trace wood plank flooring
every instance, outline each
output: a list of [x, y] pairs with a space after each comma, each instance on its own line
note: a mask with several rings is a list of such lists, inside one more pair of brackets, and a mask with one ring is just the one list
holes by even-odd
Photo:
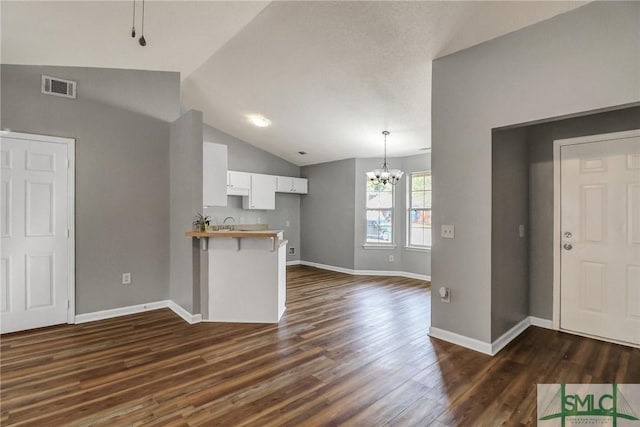
[[428, 337], [430, 294], [428, 283], [404, 278], [353, 276], [300, 266], [289, 268], [287, 310], [279, 325], [201, 323], [191, 326], [167, 309], [79, 325], [64, 325], [2, 336], [0, 347], [0, 425], [69, 426], [315, 426], [330, 425], [363, 426], [462, 426], [535, 425], [536, 383], [640, 383], [640, 350], [532, 327], [493, 358]]

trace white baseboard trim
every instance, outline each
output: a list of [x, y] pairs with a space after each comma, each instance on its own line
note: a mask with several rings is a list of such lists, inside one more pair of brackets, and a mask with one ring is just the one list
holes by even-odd
[[534, 316], [529, 316], [530, 321], [530, 325], [548, 329], [553, 329], [553, 325], [552, 320], [539, 318]]
[[458, 345], [489, 355], [491, 355], [492, 345], [488, 343], [472, 338], [452, 332], [442, 329], [434, 327], [430, 327], [429, 332], [429, 336], [436, 338]]
[[149, 311], [168, 307], [169, 301], [166, 300], [117, 308], [88, 313], [80, 314], [75, 316], [75, 323], [78, 324], [107, 319]]
[[548, 329], [552, 329], [552, 321], [532, 316], [528, 316], [521, 321], [490, 344], [479, 340], [438, 328], [430, 327], [429, 334], [430, 336], [489, 355], [494, 356], [508, 344], [516, 338], [530, 326], [536, 326]]
[[326, 270], [338, 272], [348, 274], [354, 275], [354, 270], [349, 269], [341, 267], [333, 266], [307, 261], [301, 260], [300, 263], [302, 265], [309, 266]]
[[201, 322], [202, 318], [201, 314], [192, 314], [171, 300], [163, 300], [154, 302], [129, 306], [89, 313], [80, 314], [75, 316], [75, 324], [78, 324], [102, 320], [144, 312], [164, 308], [169, 308], [175, 313], [189, 323], [192, 324]]
[[531, 323], [529, 317], [526, 317], [513, 327], [491, 343], [491, 355], [495, 355], [503, 348], [524, 331], [529, 327]]
[[168, 303], [168, 307], [175, 313], [183, 319], [190, 324], [193, 324], [202, 322], [202, 314], [192, 314], [185, 309], [181, 306], [169, 299]]
[[290, 266], [299, 265], [301, 264], [301, 261], [299, 260], [294, 260], [292, 261], [288, 261], [286, 262], [286, 266]]
[[396, 276], [428, 281], [432, 280], [430, 276], [401, 271], [375, 270], [356, 270], [340, 267], [328, 265], [307, 261], [301, 260], [298, 264], [309, 266], [326, 270], [338, 272], [353, 275], [389, 276]]

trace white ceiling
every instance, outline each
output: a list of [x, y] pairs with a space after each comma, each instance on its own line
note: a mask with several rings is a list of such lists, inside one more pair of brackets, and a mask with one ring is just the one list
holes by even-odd
[[[581, 6], [586, 2], [443, 2], [290, 1], [280, 2], [217, 1], [146, 1], [145, 31], [148, 47], [142, 48], [130, 37], [132, 1], [77, 2], [14, 2], [2, 1], [2, 63], [60, 65], [180, 71], [182, 78], [182, 103], [185, 108], [202, 110], [206, 123], [299, 165], [318, 163], [345, 158], [381, 156], [383, 148], [381, 130], [389, 129], [388, 150], [390, 156], [415, 154], [430, 146], [431, 59], [463, 49]], [[262, 114], [272, 121], [272, 127], [258, 129], [247, 121], [248, 114]], [[309, 155], [299, 156], [297, 151], [307, 151]]]
[[143, 48], [136, 42], [140, 34], [141, 0], [136, 0], [136, 40], [130, 37], [132, 23], [133, 1], [2, 1], [1, 5], [2, 13], [2, 63], [44, 65], [82, 66], [171, 71], [180, 71], [182, 78], [186, 77], [233, 37], [270, 3], [268, 2], [221, 2], [145, 1], [145, 38], [149, 44]]

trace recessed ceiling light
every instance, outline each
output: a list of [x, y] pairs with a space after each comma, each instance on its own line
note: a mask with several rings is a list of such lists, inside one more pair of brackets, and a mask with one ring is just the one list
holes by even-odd
[[267, 127], [271, 125], [271, 121], [261, 115], [251, 115], [247, 117], [255, 126], [260, 127]]

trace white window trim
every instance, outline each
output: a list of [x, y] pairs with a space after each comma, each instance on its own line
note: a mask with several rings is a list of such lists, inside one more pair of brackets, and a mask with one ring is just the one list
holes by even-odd
[[[365, 189], [364, 219], [365, 228], [364, 241], [363, 246], [362, 244], [363, 249], [372, 249], [376, 250], [385, 249], [396, 249], [396, 236], [397, 232], [396, 221], [396, 191], [395, 186], [392, 185], [392, 204], [391, 208], [392, 216], [391, 226], [392, 234], [392, 238], [390, 243], [381, 243], [367, 242], [367, 212], [370, 210], [389, 210], [385, 208], [367, 208], [366, 199], [366, 186]], [[365, 181], [365, 185], [369, 182]]]
[[[404, 249], [409, 251], [424, 252], [431, 252], [432, 245], [410, 245], [410, 234], [411, 224], [410, 215], [412, 198], [411, 194], [412, 192], [411, 183], [412, 181], [411, 176], [414, 174], [425, 173], [432, 174], [431, 170], [425, 170], [421, 171], [413, 171], [407, 174], [406, 195], [406, 199], [405, 220], [406, 222], [405, 243]], [[433, 228], [431, 226], [432, 239], [433, 243]], [[430, 192], [433, 192], [433, 188], [431, 186]], [[432, 211], [432, 208], [427, 210]]]
[[432, 246], [404, 246], [404, 250], [414, 252], [431, 252], [431, 250]]
[[366, 243], [362, 245], [363, 248], [369, 250], [391, 250], [397, 248], [396, 244], [392, 243]]

